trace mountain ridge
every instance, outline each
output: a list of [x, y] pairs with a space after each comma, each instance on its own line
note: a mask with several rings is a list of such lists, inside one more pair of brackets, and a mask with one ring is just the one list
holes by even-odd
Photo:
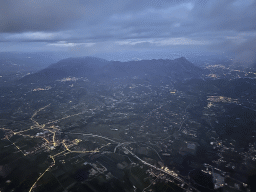
[[117, 78], [132, 77], [136, 76], [140, 77], [151, 76], [169, 76], [176, 80], [179, 80], [191, 78], [197, 78], [202, 75], [203, 69], [196, 66], [190, 62], [184, 57], [178, 58], [173, 60], [165, 59], [160, 59], [133, 61], [122, 62], [118, 61], [108, 61], [100, 58], [94, 57], [80, 57], [76, 58], [69, 58], [61, 60], [36, 73], [23, 77], [20, 81], [24, 83], [32, 83], [49, 82], [57, 80], [66, 77], [70, 76], [75, 77], [87, 77], [88, 79], [99, 80], [104, 76], [110, 79], [113, 78]]

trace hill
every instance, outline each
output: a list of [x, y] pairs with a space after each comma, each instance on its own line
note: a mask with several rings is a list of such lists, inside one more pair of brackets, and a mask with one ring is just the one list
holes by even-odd
[[34, 74], [28, 75], [21, 79], [21, 82], [26, 83], [43, 83], [50, 82], [67, 77], [86, 77], [91, 80], [95, 80], [118, 78], [129, 78], [133, 77], [142, 78], [146, 77], [148, 78], [157, 76], [160, 77], [169, 77], [175, 80], [182, 80], [186, 79], [197, 78], [201, 76], [203, 72], [202, 68], [197, 67], [183, 57], [173, 60], [164, 59], [156, 60], [151, 60], [131, 61], [125, 62], [113, 61], [109, 61], [102, 59], [94, 57], [83, 57], [81, 58], [70, 58], [62, 60], [56, 63], [51, 65], [44, 69]]

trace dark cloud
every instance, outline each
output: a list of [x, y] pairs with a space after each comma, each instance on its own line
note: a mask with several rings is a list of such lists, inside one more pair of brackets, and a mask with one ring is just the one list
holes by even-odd
[[80, 14], [80, 9], [78, 5], [71, 3], [74, 1], [64, 0], [13, 0], [9, 1], [0, 1], [0, 32], [11, 33], [17, 32], [32, 31], [55, 31], [60, 29], [66, 26], [67, 27], [73, 21], [79, 18]]
[[177, 4], [179, 1], [165, 1], [157, 0], [159, 1], [145, 0], [138, 1], [132, 0], [133, 1], [113, 0], [104, 1], [94, 0], [21, 0], [13, 0], [9, 1], [0, 1], [1, 12], [0, 13], [0, 32], [12, 32], [35, 31], [53, 31], [72, 26], [72, 23], [80, 20], [88, 25], [92, 25], [103, 22], [108, 17], [115, 13], [135, 12], [139, 12], [146, 8], [159, 8], [169, 4]]
[[231, 49], [236, 56], [235, 57], [235, 62], [237, 62], [245, 64], [251, 64], [256, 63], [256, 53], [255, 55], [256, 49], [256, 36], [247, 40], [243, 43], [238, 46], [235, 46], [233, 50]]
[[256, 0], [139, 0], [129, 0], [125, 1], [121, 0], [110, 0], [106, 1], [94, 0], [14, 0], [10, 1], [0, 1], [0, 42], [5, 45], [12, 41], [12, 49], [16, 43], [34, 42], [32, 46], [36, 46], [36, 41], [42, 49], [61, 50], [66, 49], [81, 53], [104, 52], [110, 52], [142, 50], [183, 50], [194, 49], [221, 52], [232, 52], [243, 59], [248, 56], [253, 60], [253, 53], [255, 49], [255, 44], [256, 28], [255, 24], [256, 18]]
[[229, 30], [242, 31], [248, 31], [256, 29], [255, 23], [256, 17], [256, 0], [243, 0], [245, 1], [239, 0], [217, 0], [215, 1], [207, 1], [203, 3], [196, 2], [192, 13], [192, 17], [196, 23], [200, 26], [202, 30], [214, 30], [221, 31]]

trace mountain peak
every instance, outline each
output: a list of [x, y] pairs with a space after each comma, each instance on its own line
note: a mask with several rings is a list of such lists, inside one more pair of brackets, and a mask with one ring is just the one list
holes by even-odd
[[86, 57], [72, 57], [64, 59], [59, 61], [58, 63], [71, 61], [74, 62], [78, 62], [93, 61], [108, 62], [107, 60], [101, 58], [89, 56], [84, 56]]
[[56, 63], [51, 65], [47, 68], [34, 74], [29, 77], [25, 77], [27, 83], [29, 79], [34, 82], [40, 82], [53, 81], [62, 78], [66, 76], [79, 77], [86, 77], [89, 79], [95, 79], [99, 80], [102, 76], [110, 78], [118, 78], [138, 76], [142, 78], [147, 74], [154, 76], [172, 76], [173, 79], [185, 79], [190, 78], [197, 77], [201, 69], [195, 66], [184, 57], [178, 58], [174, 60], [165, 60], [161, 59], [153, 60], [129, 61], [127, 62], [109, 61], [95, 57], [81, 57], [77, 58], [70, 58], [62, 60]]
[[185, 57], [181, 57], [174, 60], [176, 60], [176, 61], [189, 62]]

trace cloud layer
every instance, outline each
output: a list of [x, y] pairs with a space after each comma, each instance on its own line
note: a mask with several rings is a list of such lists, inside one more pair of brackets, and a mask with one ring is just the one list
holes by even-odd
[[[42, 50], [69, 50], [77, 47], [77, 52], [82, 55], [87, 55], [90, 48], [90, 53], [106, 52], [131, 51], [146, 50], [150, 51], [163, 49], [172, 51], [186, 49], [195, 49], [203, 51], [228, 52], [234, 53], [237, 55], [244, 55], [240, 58], [251, 57], [247, 60], [254, 60], [256, 29], [255, 23], [256, 19], [256, 0], [154, 0], [142, 0], [138, 1], [132, 0], [111, 0], [105, 1], [93, 0], [12, 0], [10, 1], [0, 1], [0, 41], [2, 45], [6, 47], [6, 51], [15, 50], [15, 44], [17, 44], [17, 52], [22, 43], [26, 51], [34, 48], [30, 45], [41, 47]], [[0, 51], [4, 51], [3, 47]]]

